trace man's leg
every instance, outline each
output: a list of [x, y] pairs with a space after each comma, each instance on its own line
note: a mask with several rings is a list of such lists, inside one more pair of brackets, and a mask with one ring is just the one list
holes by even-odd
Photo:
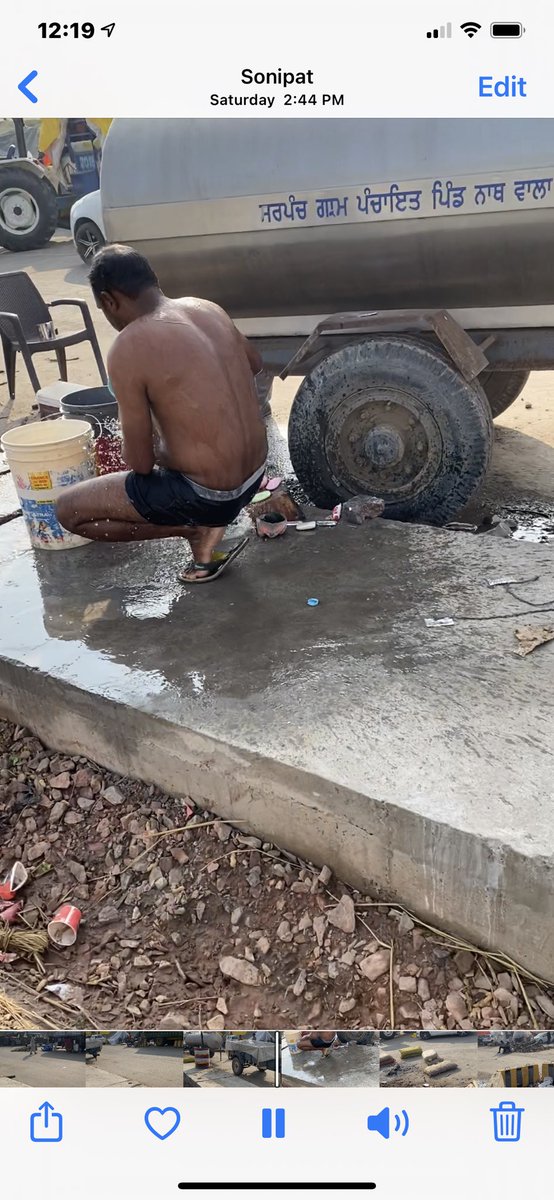
[[[129, 542], [180, 537], [189, 541], [195, 563], [209, 563], [214, 551], [223, 538], [226, 527], [177, 526], [157, 525], [147, 521], [137, 512], [128, 497], [125, 488], [126, 473], [122, 472], [95, 478], [75, 485], [63, 491], [58, 500], [56, 508], [58, 519], [64, 528], [88, 539], [109, 542]], [[202, 571], [193, 568], [186, 574], [192, 578], [202, 577]]]

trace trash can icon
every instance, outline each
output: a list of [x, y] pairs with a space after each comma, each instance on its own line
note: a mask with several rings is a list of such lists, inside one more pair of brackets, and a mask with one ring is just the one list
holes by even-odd
[[514, 1101], [501, 1102], [496, 1108], [491, 1108], [494, 1122], [494, 1137], [496, 1142], [519, 1142], [521, 1135], [521, 1131], [522, 1115], [525, 1110], [516, 1106]]

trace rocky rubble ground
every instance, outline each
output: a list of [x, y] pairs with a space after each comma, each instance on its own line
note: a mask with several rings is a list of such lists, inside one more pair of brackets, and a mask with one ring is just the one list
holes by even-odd
[[[50, 946], [43, 961], [19, 959], [0, 965], [0, 992], [62, 1027], [239, 1028], [317, 1027], [442, 1028], [554, 1027], [554, 989], [529, 978], [508, 961], [498, 961], [422, 925], [400, 908], [364, 897], [334, 878], [326, 867], [318, 868], [196, 809], [189, 799], [165, 796], [153, 787], [114, 775], [82, 757], [51, 752], [25, 730], [0, 721], [0, 880], [18, 858], [31, 876], [21, 896], [26, 904], [16, 927], [43, 928], [61, 902], [69, 900], [84, 913], [76, 945], [62, 951]], [[45, 989], [59, 983], [68, 985], [61, 1000]]]

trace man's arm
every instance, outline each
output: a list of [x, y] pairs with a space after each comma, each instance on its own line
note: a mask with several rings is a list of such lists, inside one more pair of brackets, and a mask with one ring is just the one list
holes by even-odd
[[150, 407], [145, 386], [137, 372], [136, 366], [133, 362], [133, 347], [129, 345], [121, 345], [116, 342], [108, 354], [108, 368], [110, 379], [118, 404], [123, 437], [123, 458], [127, 465], [137, 473], [146, 474], [151, 472], [155, 463], [153, 428]]

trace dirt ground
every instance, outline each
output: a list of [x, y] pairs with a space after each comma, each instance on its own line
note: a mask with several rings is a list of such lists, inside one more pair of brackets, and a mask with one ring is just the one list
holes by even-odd
[[[30, 877], [22, 894], [23, 908], [8, 930], [43, 929], [61, 902], [72, 901], [84, 914], [75, 946], [61, 950], [50, 945], [44, 955], [0, 963], [0, 1027], [196, 1029], [314, 1027], [341, 1023], [343, 1027], [451, 1028], [554, 1027], [554, 990], [526, 978], [505, 964], [422, 927], [400, 908], [359, 895], [324, 871], [194, 808], [186, 797], [169, 797], [146, 785], [112, 775], [87, 760], [54, 754], [26, 731], [0, 721], [0, 880], [17, 859], [24, 862]], [[0, 947], [10, 955], [15, 950], [0, 921]], [[65, 983], [61, 998], [46, 988]], [[392, 989], [388, 978], [393, 947]]]
[[[398, 1070], [390, 1067], [382, 1067], [380, 1073], [380, 1087], [466, 1087], [473, 1084], [479, 1077], [477, 1035], [463, 1036], [454, 1033], [452, 1036], [420, 1041], [412, 1036], [401, 1036], [383, 1041], [380, 1052], [393, 1054], [399, 1065]], [[420, 1045], [424, 1051], [433, 1050], [441, 1060], [455, 1063], [458, 1069], [450, 1074], [440, 1075], [433, 1078], [424, 1075], [425, 1063], [423, 1057], [419, 1057], [402, 1061], [399, 1053], [401, 1049], [415, 1046]]]

